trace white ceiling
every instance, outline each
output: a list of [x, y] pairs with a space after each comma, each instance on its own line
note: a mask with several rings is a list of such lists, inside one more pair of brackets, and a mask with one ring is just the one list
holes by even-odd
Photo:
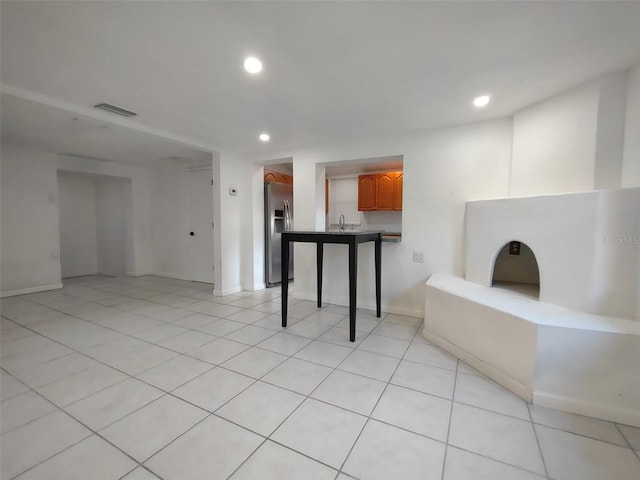
[[111, 161], [143, 166], [157, 160], [170, 158], [190, 166], [211, 164], [212, 154], [157, 135], [126, 127], [103, 119], [85, 115], [26, 99], [3, 92], [0, 97], [1, 105], [1, 142], [8, 145], [104, 161]]
[[[177, 1], [155, 2], [15, 2], [1, 1], [1, 83], [16, 96], [22, 91], [50, 106], [67, 105], [91, 118], [90, 107], [104, 101], [139, 113], [125, 125], [147, 132], [143, 142], [151, 142], [151, 133], [165, 132], [198, 146], [196, 150], [219, 149], [245, 153], [276, 152], [331, 141], [357, 139], [506, 116], [527, 105], [607, 71], [626, 68], [640, 59], [640, 2], [583, 1], [535, 2], [434, 1], [414, 2], [197, 2]], [[2, 117], [3, 140], [36, 141], [42, 130], [42, 143], [83, 135], [84, 130], [62, 115], [55, 134], [20, 109], [35, 109], [29, 102], [10, 101], [3, 94]], [[261, 75], [249, 76], [241, 69], [245, 55], [259, 55], [265, 67]], [[490, 93], [493, 101], [485, 110], [476, 110], [469, 104], [476, 95]], [[108, 126], [85, 137], [107, 145], [112, 128]], [[257, 134], [268, 130], [273, 140], [264, 146], [257, 141]], [[87, 119], [87, 130], [97, 128]], [[96, 118], [108, 125], [103, 115]]]

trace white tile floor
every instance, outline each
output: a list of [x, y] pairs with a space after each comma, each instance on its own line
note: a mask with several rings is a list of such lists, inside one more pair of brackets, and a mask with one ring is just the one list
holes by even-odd
[[85, 277], [66, 281], [64, 289], [1, 300], [1, 479], [222, 479], [307, 479], [536, 480], [632, 480], [640, 478], [640, 429], [528, 405], [485, 377], [420, 337], [420, 320], [391, 314], [378, 319], [370, 312], [359, 311], [357, 343], [348, 342], [347, 308], [329, 305], [318, 311], [313, 302], [290, 300], [290, 327], [280, 328], [280, 298], [278, 289], [213, 298], [207, 285], [156, 277], [129, 278]]

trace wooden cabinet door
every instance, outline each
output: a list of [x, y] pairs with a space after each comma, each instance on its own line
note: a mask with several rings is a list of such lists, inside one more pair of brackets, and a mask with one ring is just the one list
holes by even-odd
[[329, 180], [327, 179], [325, 179], [325, 215], [327, 215], [329, 210]]
[[392, 172], [388, 173], [376, 174], [376, 203], [375, 210], [394, 210], [394, 197], [395, 173]]
[[403, 188], [403, 172], [395, 172], [394, 184], [393, 205], [393, 210], [402, 210]]
[[367, 211], [374, 210], [376, 206], [376, 174], [370, 175], [360, 175], [358, 178], [358, 211]]
[[264, 171], [264, 182], [277, 182], [277, 173], [266, 169]]

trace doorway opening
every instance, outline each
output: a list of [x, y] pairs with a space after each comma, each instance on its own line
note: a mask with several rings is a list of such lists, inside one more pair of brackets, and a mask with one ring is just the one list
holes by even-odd
[[105, 175], [58, 170], [59, 219], [61, 275], [63, 279], [74, 277], [99, 274], [117, 277], [125, 276], [132, 268], [133, 237], [132, 232], [132, 187], [130, 179]]

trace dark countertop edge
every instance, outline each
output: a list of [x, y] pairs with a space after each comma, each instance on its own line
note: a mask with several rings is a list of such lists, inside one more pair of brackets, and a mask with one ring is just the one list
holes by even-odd
[[381, 239], [382, 242], [397, 243], [401, 242], [401, 238], [402, 238], [401, 234], [382, 234]]
[[289, 230], [281, 233], [299, 234], [303, 234], [307, 235], [309, 234], [332, 235], [366, 235], [378, 233], [384, 235], [385, 231], [381, 230], [377, 230], [349, 231], [324, 231], [305, 231]]

